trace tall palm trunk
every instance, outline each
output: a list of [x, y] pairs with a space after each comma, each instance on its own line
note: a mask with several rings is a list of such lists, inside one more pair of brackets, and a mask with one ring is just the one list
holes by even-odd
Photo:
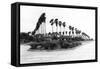
[[51, 19], [50, 21], [52, 28], [52, 32], [53, 34], [53, 29], [54, 19]]
[[40, 24], [39, 31], [39, 35], [41, 32], [41, 26]]
[[52, 34], [53, 32], [53, 24], [52, 26]]
[[58, 26], [56, 26], [56, 32], [58, 32]]
[[[61, 25], [60, 27], [60, 32], [61, 32]], [[60, 33], [60, 34], [61, 34], [61, 33]]]
[[46, 34], [46, 24], [45, 22], [44, 34], [45, 36]]
[[45, 32], [45, 23], [42, 23], [42, 33], [44, 36]]
[[52, 34], [54, 31], [53, 28], [54, 30], [53, 25], [53, 21], [51, 25], [52, 27]]
[[41, 23], [41, 34], [43, 34], [42, 30], [43, 30], [42, 26], [43, 26]]
[[57, 32], [58, 28], [58, 19], [55, 19], [56, 29], [56, 36], [58, 32], [58, 30]]
[[64, 21], [63, 24], [64, 32], [63, 36], [65, 33], [65, 27], [66, 25]]
[[66, 32], [65, 30], [65, 26], [64, 28], [64, 36]]
[[74, 31], [72, 31], [72, 37], [74, 37]]
[[60, 33], [61, 36], [61, 27], [62, 23], [63, 22], [59, 21]]

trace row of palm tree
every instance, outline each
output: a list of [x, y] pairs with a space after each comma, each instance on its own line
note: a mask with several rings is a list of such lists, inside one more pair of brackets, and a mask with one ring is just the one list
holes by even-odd
[[[69, 28], [72, 32], [73, 35], [74, 33], [74, 29], [77, 36], [78, 34], [78, 37], [81, 33], [81, 37], [84, 37], [90, 39], [90, 36], [86, 34], [87, 33], [80, 31], [82, 30], [78, 30], [78, 29], [71, 26], [69, 26]], [[69, 33], [70, 33], [70, 32], [69, 31]]]
[[81, 33], [81, 30], [79, 30], [76, 28], [72, 26], [69, 26], [69, 30], [72, 31], [72, 34], [76, 33], [77, 35]]
[[[51, 19], [50, 22], [49, 22], [51, 25], [52, 26], [52, 33], [54, 33], [54, 28], [53, 27], [54, 24], [56, 26], [56, 33], [58, 34], [58, 27], [60, 27], [60, 31], [59, 34], [61, 34], [62, 33], [64, 35], [65, 34], [73, 35], [74, 36], [75, 33], [77, 35], [79, 36], [82, 33], [81, 30], [78, 30], [78, 29], [70, 25], [68, 27], [69, 28], [69, 32], [68, 31], [67, 32], [65, 27], [66, 27], [66, 22], [62, 22], [62, 21], [58, 20], [58, 18], [55, 19]], [[46, 25], [45, 24], [47, 24], [45, 22], [43, 23], [44, 25], [43, 26], [41, 26], [42, 29], [40, 29], [41, 30], [41, 32], [45, 32], [46, 35], [46, 31], [45, 31], [46, 30], [46, 28], [43, 28], [43, 26], [45, 26], [46, 27]], [[63, 27], [64, 28], [64, 31], [61, 30], [62, 28], [61, 27]], [[84, 34], [84, 33], [82, 35], [84, 35], [88, 37], [86, 34]], [[38, 29], [39, 32], [39, 29]], [[45, 23], [45, 24], [44, 24]]]
[[50, 21], [52, 28], [52, 34], [54, 31], [53, 30], [53, 26], [55, 23], [56, 27], [56, 32], [58, 32], [58, 25], [60, 28], [60, 33], [61, 31], [61, 26], [63, 26], [65, 31], [65, 25], [66, 26], [65, 22], [59, 21], [58, 21], [57, 17], [56, 19], [51, 19]]
[[69, 27], [69, 31], [70, 32], [66, 31], [65, 26], [66, 28], [66, 22], [59, 21], [56, 17], [56, 19], [52, 19], [51, 18], [50, 23], [52, 27], [52, 34], [54, 31], [53, 30], [53, 26], [55, 23], [56, 27], [56, 32], [58, 32], [58, 27], [60, 27], [60, 32], [59, 32], [61, 35], [61, 25], [64, 29], [63, 34], [64, 36], [64, 32], [66, 34], [72, 35], [76, 34], [78, 36], [82, 33], [83, 36], [89, 37], [89, 36], [81, 32], [82, 31], [70, 25], [69, 25], [68, 29]]
[[[67, 29], [65, 28], [66, 26], [66, 22], [61, 22], [63, 21], [58, 20], [58, 18], [55, 19], [51, 19], [49, 23], [51, 24], [52, 28], [52, 33], [54, 33], [53, 26], [54, 25], [56, 25], [56, 32], [58, 35], [58, 27], [60, 27], [60, 31], [59, 34], [63, 33], [61, 34], [65, 35], [63, 34], [75, 35], [73, 34], [80, 35], [81, 34], [81, 30], [79, 30], [76, 28], [70, 25], [68, 28], [69, 28], [69, 32], [65, 30]], [[40, 33], [42, 34], [46, 34], [46, 25], [45, 20], [46, 16], [45, 18], [45, 14], [44, 12], [41, 16], [40, 18], [42, 19], [38, 19], [40, 20], [43, 19], [41, 20], [43, 21], [39, 22], [40, 30], [38, 27], [37, 32], [38, 33], [42, 32]], [[63, 32], [61, 27], [63, 27], [64, 31]], [[87, 35], [83, 33], [83, 35], [87, 36]], [[41, 18], [42, 17], [43, 15], [43, 18]], [[42, 22], [43, 22], [43, 23], [42, 24]]]

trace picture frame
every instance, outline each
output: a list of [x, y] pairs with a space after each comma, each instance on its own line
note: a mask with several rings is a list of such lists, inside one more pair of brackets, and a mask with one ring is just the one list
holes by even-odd
[[[83, 6], [68, 5], [50, 4], [33, 3], [17, 2], [16, 2], [11, 4], [11, 65], [18, 66], [16, 67], [23, 66], [30, 66], [43, 65], [62, 64], [76, 63], [93, 62], [97, 62], [98, 57], [97, 54], [97, 42], [98, 44], [97, 37], [98, 39], [97, 33], [98, 29], [97, 28], [98, 26], [97, 19], [98, 12], [97, 7]], [[51, 26], [51, 27], [43, 25], [41, 26], [42, 28], [38, 27], [38, 30], [35, 28], [36, 24], [34, 23], [36, 22], [38, 24], [42, 22], [47, 23], [51, 21], [49, 20], [53, 21], [55, 18], [55, 21], [63, 20], [65, 20], [67, 15], [68, 19], [69, 17], [69, 21], [67, 18], [68, 23], [72, 25], [74, 24], [77, 28], [78, 26], [79, 27], [86, 31], [86, 30], [90, 30], [86, 32], [88, 33], [92, 33], [89, 35], [94, 36], [91, 38], [87, 35], [84, 33], [79, 34], [75, 33], [75, 31], [73, 35], [73, 27], [71, 26], [68, 27], [72, 27], [71, 28], [68, 33], [65, 34], [65, 32], [63, 34], [62, 30], [65, 31], [64, 29], [61, 29], [59, 24], [58, 29], [55, 23], [55, 25], [56, 27]], [[85, 48], [84, 47], [79, 45], [80, 48], [76, 47], [78, 48], [73, 49], [72, 46], [76, 45], [77, 46], [82, 43], [83, 45], [85, 41], [88, 42], [93, 43], [94, 40], [94, 44], [90, 46], [94, 48]], [[34, 36], [35, 38], [37, 34], [36, 33], [38, 33], [39, 34], [37, 38], [39, 38], [43, 33], [43, 37], [45, 33], [45, 37], [41, 38], [45, 40], [43, 40], [39, 41], [40, 39], [36, 43], [37, 39], [35, 42]], [[28, 36], [29, 40], [27, 40], [25, 32], [29, 32], [30, 30], [31, 32], [31, 34], [27, 34], [32, 36], [33, 37], [29, 37]], [[45, 41], [46, 44], [49, 44], [46, 46], [44, 47], [42, 44], [44, 43], [40, 41]], [[63, 44], [67, 44], [68, 49], [63, 45], [60, 46], [59, 43]], [[34, 49], [30, 50], [30, 47], [33, 48], [35, 43], [36, 45], [36, 49]], [[80, 36], [84, 34], [85, 35], [84, 39], [80, 38], [82, 37]], [[54, 45], [58, 46], [55, 48], [51, 48], [51, 46], [56, 46]], [[49, 30], [49, 28], [54, 28], [50, 30], [52, 31], [51, 32], [47, 30]], [[52, 44], [54, 41], [54, 44], [50, 46], [47, 46], [50, 44]], [[75, 28], [74, 26], [74, 30], [77, 31], [78, 31], [76, 27], [76, 30], [75, 29]], [[36, 32], [37, 31], [32, 31], [34, 29], [38, 31]], [[56, 32], [60, 31], [60, 33], [59, 34]], [[37, 56], [35, 61], [34, 57]], [[81, 24], [79, 23], [77, 22], [81, 22], [82, 23]], [[71, 51], [69, 48], [69, 47], [71, 47]], [[40, 16], [40, 22], [39, 19], [38, 19]], [[48, 41], [51, 42], [51, 43], [48, 43]], [[21, 46], [21, 45], [25, 45], [26, 46]], [[62, 48], [66, 48], [67, 49], [62, 49]], [[75, 54], [76, 55], [71, 55], [71, 54]], [[76, 34], [76, 38], [74, 35]], [[54, 38], [54, 35], [55, 36], [57, 37]], [[44, 39], [46, 36], [46, 40]], [[89, 47], [89, 43], [87, 46]], [[79, 49], [76, 51], [75, 49]], [[68, 55], [70, 53], [71, 53], [69, 56]], [[83, 25], [84, 26], [80, 25], [83, 24]], [[39, 31], [39, 28], [41, 29]], [[81, 47], [82, 47], [83, 47], [82, 50]], [[49, 54], [48, 55], [48, 56], [45, 55]], [[75, 56], [75, 58], [72, 57]], [[42, 14], [41, 16], [39, 15]], [[46, 16], [44, 15], [47, 14]], [[35, 19], [37, 18], [38, 20]], [[47, 20], [46, 22], [44, 21]], [[86, 21], [86, 24], [84, 24], [85, 23]], [[35, 25], [35, 26], [31, 26], [34, 25]], [[83, 28], [85, 27], [86, 29]], [[23, 34], [24, 31], [24, 36]], [[80, 51], [83, 50], [82, 52]], [[77, 52], [79, 53], [74, 53]], [[43, 54], [44, 56], [41, 55]], [[53, 17], [54, 19], [52, 19]], [[57, 17], [58, 19], [56, 19]], [[83, 21], [81, 21], [82, 19]], [[45, 24], [47, 25], [49, 24]], [[72, 35], [71, 33], [72, 31]], [[62, 52], [62, 56], [61, 54]], [[55, 54], [55, 58], [54, 56]], [[42, 29], [42, 32], [41, 30]], [[90, 31], [92, 32], [89, 32]], [[34, 34], [35, 32], [35, 35]], [[53, 39], [52, 37], [53, 36]], [[63, 43], [64, 42], [66, 43]], [[28, 45], [30, 46], [27, 46]], [[57, 54], [59, 55], [56, 55]], [[67, 57], [66, 55], [67, 54]], [[79, 55], [80, 54], [82, 55]], [[89, 55], [90, 54], [92, 55]], [[39, 55], [41, 56], [38, 56]], [[83, 57], [84, 56], [86, 57]]]

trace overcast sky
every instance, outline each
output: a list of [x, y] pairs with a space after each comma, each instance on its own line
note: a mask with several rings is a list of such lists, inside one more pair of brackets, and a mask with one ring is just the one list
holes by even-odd
[[[35, 27], [39, 17], [40, 17], [41, 14], [45, 12], [46, 14], [46, 32], [51, 32], [52, 30], [51, 26], [49, 22], [52, 18], [59, 18], [57, 19], [63, 22], [65, 21], [66, 23], [67, 28], [66, 26], [66, 28], [67, 30], [69, 25], [76, 27], [75, 28], [81, 29], [80, 30], [87, 33], [90, 37], [94, 38], [95, 36], [95, 10], [80, 9], [64, 8], [47, 7], [35, 6], [21, 6], [21, 10], [20, 11], [21, 15], [20, 24], [20, 31], [22, 32], [26, 32], [33, 31]], [[58, 30], [59, 32], [59, 27]], [[56, 28], [55, 29], [56, 31]]]

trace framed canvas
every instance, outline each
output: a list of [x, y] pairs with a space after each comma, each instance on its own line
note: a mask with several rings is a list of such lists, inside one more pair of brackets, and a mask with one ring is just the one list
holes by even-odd
[[83, 6], [64, 5], [48, 4], [31, 3], [17, 2], [12, 4], [11, 5], [11, 64], [15, 66], [20, 66], [39, 65], [57, 64], [74, 63], [92, 62], [96, 62], [97, 60], [97, 7]]

